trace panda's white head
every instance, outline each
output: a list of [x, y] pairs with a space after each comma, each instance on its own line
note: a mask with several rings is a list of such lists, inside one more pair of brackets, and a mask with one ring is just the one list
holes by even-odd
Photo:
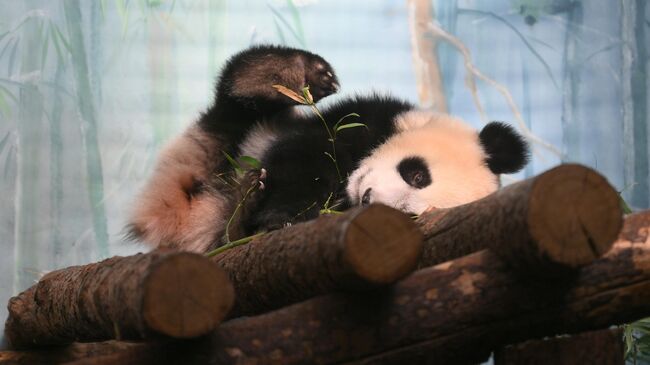
[[445, 208], [464, 204], [481, 198], [497, 190], [499, 186], [498, 174], [518, 172], [528, 161], [528, 146], [517, 132], [507, 124], [496, 122], [489, 123], [479, 133], [460, 120], [448, 115], [413, 110], [399, 115], [396, 119], [396, 132], [361, 161], [358, 168], [350, 175], [346, 189], [351, 202], [356, 205], [379, 202], [409, 213], [420, 214], [430, 207]]

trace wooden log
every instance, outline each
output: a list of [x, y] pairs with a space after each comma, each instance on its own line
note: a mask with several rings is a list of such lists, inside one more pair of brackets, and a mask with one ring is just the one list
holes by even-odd
[[605, 178], [593, 170], [580, 165], [566, 163], [527, 180], [510, 185], [478, 201], [454, 208], [429, 211], [421, 215], [417, 221], [425, 236], [425, 242], [420, 267], [430, 266], [488, 248], [511, 265], [528, 272], [543, 272], [546, 276], [554, 272], [564, 273], [567, 268], [576, 268], [591, 262], [610, 249], [622, 227], [622, 211], [618, 194]]
[[[37, 365], [66, 364], [76, 361], [83, 361], [89, 358], [99, 358], [113, 356], [116, 354], [129, 354], [132, 348], [137, 352], [142, 348], [142, 343], [134, 342], [110, 340], [110, 341], [91, 343], [74, 343], [66, 346], [58, 347], [47, 347], [25, 351], [0, 351], [0, 364], [23, 365]], [[157, 342], [146, 344], [152, 351], [162, 347], [162, 343]]]
[[625, 351], [621, 327], [588, 332], [570, 336], [563, 336], [540, 340], [533, 340], [503, 348], [495, 352], [494, 365], [544, 365], [548, 364], [561, 365], [589, 364], [610, 365], [625, 365]]
[[[289, 364], [317, 363], [386, 364], [415, 364], [438, 363], [468, 364], [483, 361], [491, 351], [507, 344], [564, 333], [577, 333], [632, 321], [650, 315], [650, 211], [628, 217], [616, 246], [602, 258], [580, 269], [576, 275], [562, 284], [556, 281], [544, 285], [538, 282], [522, 281], [515, 270], [487, 250], [414, 273], [391, 287], [369, 293], [340, 293], [319, 297], [259, 316], [235, 319], [224, 323], [209, 336], [196, 340], [174, 353], [188, 363]], [[107, 364], [118, 359], [121, 364], [172, 364], [173, 360], [129, 362], [129, 357], [138, 352], [143, 360], [158, 344], [144, 343], [126, 355], [115, 354], [111, 357], [78, 362], [90, 364]]]
[[71, 267], [48, 273], [38, 283], [9, 301], [9, 316], [5, 325], [5, 333], [12, 348], [19, 348], [46, 345], [64, 344], [76, 341], [106, 340], [115, 338], [128, 339], [148, 338], [160, 334], [180, 338], [189, 338], [205, 334], [217, 326], [232, 306], [234, 299], [233, 289], [224, 272], [203, 256], [191, 253], [163, 250], [126, 257], [115, 257], [93, 264]]
[[213, 258], [228, 274], [235, 288], [236, 298], [232, 316], [256, 314], [337, 290], [351, 290], [366, 289], [392, 283], [413, 271], [417, 265], [422, 245], [422, 234], [408, 216], [387, 206], [374, 204], [367, 207], [354, 209], [342, 215], [330, 215], [265, 234], [246, 245], [233, 248], [218, 255]]
[[519, 279], [517, 272], [491, 252], [484, 251], [414, 273], [385, 291], [378, 291], [371, 295], [332, 295], [318, 298], [257, 317], [230, 321], [223, 324], [213, 333], [210, 345], [205, 348], [211, 359], [220, 361], [263, 364], [332, 363], [348, 361], [363, 364], [407, 363], [473, 363], [485, 359], [491, 351], [506, 344], [561, 333], [576, 333], [631, 321], [650, 315], [650, 211], [629, 217], [617, 244], [606, 256], [579, 270], [576, 276], [564, 282], [536, 283]]

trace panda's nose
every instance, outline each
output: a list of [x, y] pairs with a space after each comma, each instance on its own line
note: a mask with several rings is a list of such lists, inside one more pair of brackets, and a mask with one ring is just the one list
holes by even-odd
[[371, 196], [371, 192], [372, 188], [368, 188], [363, 194], [361, 202], [364, 206], [369, 204], [370, 202]]

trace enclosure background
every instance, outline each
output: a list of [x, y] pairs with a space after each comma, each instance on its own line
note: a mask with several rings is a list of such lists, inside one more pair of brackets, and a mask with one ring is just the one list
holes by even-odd
[[[505, 184], [535, 174], [563, 161], [576, 161], [593, 167], [606, 175], [633, 208], [649, 208], [647, 92], [648, 8], [644, 0], [596, 1], [557, 0], [425, 1], [365, 0], [256, 0], [96, 0], [0, 0], [0, 245], [0, 303], [33, 283], [43, 273], [59, 267], [89, 262], [117, 254], [130, 254], [146, 248], [123, 240], [123, 230], [133, 197], [149, 174], [161, 145], [198, 117], [211, 101], [213, 81], [226, 57], [251, 44], [279, 43], [308, 49], [322, 55], [335, 67], [342, 85], [341, 96], [373, 90], [387, 91], [427, 107], [443, 107], [479, 128], [488, 120], [510, 121], [533, 140], [533, 161], [523, 173], [504, 178]], [[430, 77], [438, 69], [443, 81], [437, 86]], [[476, 91], [466, 82], [469, 74], [476, 80]], [[469, 50], [471, 65], [458, 50]], [[477, 78], [476, 70], [497, 84]], [[7, 311], [1, 305], [0, 319], [3, 323]], [[453, 37], [451, 45], [443, 40], [446, 35]]]

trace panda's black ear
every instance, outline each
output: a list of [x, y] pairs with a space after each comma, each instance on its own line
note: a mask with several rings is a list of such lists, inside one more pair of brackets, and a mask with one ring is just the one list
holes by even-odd
[[529, 148], [528, 144], [524, 139], [514, 128], [507, 124], [502, 122], [490, 122], [483, 128], [479, 134], [479, 139], [487, 155], [486, 162], [491, 171], [496, 174], [509, 173], [513, 173], [522, 169], [527, 163], [529, 159]]

